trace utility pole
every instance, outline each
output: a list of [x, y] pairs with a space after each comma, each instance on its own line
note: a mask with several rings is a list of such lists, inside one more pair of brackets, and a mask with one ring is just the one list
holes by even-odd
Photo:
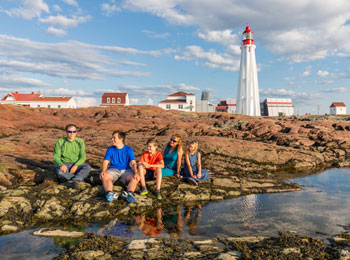
[[318, 116], [319, 114], [319, 103], [317, 106]]

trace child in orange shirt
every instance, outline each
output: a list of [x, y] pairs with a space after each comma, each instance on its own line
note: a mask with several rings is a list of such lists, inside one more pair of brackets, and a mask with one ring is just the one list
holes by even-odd
[[157, 151], [158, 144], [155, 139], [150, 139], [147, 143], [147, 151], [143, 153], [139, 162], [138, 167], [140, 175], [141, 189], [140, 195], [145, 195], [149, 193], [146, 186], [146, 179], [151, 180], [156, 179], [156, 195], [157, 199], [161, 200], [162, 198], [160, 191], [162, 177], [162, 173], [161, 169], [164, 168], [164, 163], [163, 158], [161, 153]]

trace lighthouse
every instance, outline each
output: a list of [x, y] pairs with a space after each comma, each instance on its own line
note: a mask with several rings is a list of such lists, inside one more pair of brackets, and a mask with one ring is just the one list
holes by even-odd
[[253, 33], [248, 25], [243, 33], [243, 38], [241, 48], [241, 58], [239, 78], [238, 84], [237, 99], [237, 106], [236, 113], [252, 116], [260, 116], [261, 114], [260, 109], [259, 94], [257, 72], [255, 53], [255, 49], [256, 47], [253, 43]]

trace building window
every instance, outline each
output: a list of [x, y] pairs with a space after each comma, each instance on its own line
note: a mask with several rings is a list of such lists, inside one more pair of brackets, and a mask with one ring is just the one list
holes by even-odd
[[110, 103], [110, 99], [111, 98], [107, 97], [107, 103]]
[[115, 103], [115, 98], [112, 98], [112, 103]]
[[51, 108], [51, 105], [48, 105], [48, 108]]
[[121, 98], [117, 98], [117, 103], [121, 103]]
[[179, 106], [178, 104], [178, 109], [183, 109], [183, 105], [181, 103]]
[[170, 104], [166, 104], [166, 109], [171, 109], [171, 105]]
[[192, 105], [193, 101], [191, 99], [190, 101], [190, 105]]
[[40, 108], [40, 105], [37, 105], [38, 108]]
[[58, 105], [58, 108], [61, 108], [61, 105]]

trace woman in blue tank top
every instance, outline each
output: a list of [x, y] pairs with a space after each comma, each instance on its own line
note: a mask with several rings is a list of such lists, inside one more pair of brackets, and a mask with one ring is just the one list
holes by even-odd
[[162, 152], [164, 163], [164, 167], [162, 170], [162, 175], [163, 177], [175, 175], [176, 177], [180, 178], [180, 173], [182, 158], [183, 154], [182, 143], [181, 139], [179, 135], [173, 135], [170, 140], [169, 142], [164, 148]]

